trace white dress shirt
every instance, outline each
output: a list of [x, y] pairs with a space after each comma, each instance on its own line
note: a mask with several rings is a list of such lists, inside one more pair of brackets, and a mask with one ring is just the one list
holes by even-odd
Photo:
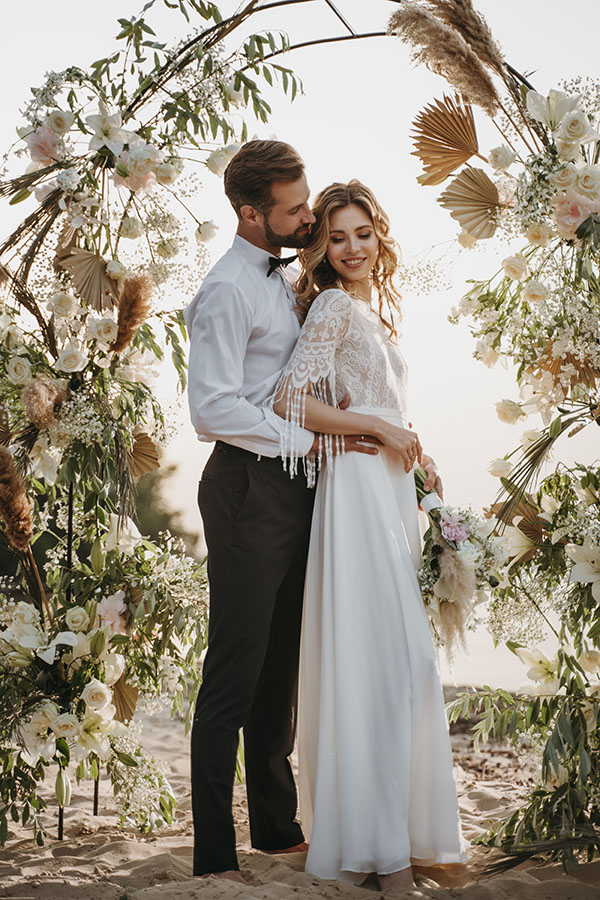
[[[258, 454], [276, 458], [281, 452], [281, 436], [288, 423], [261, 405], [271, 396], [296, 343], [301, 327], [294, 308], [295, 299], [285, 271], [279, 268], [267, 278], [269, 253], [236, 235], [232, 246], [209, 271], [196, 296], [184, 312], [190, 340], [188, 396], [192, 422], [201, 441], [221, 440]], [[299, 427], [297, 441], [301, 455], [306, 455], [311, 448], [314, 436], [312, 432]]]

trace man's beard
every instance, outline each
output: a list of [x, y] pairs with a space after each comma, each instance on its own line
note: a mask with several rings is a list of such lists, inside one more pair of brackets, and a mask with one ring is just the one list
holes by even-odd
[[265, 235], [270, 244], [275, 247], [298, 248], [303, 248], [308, 245], [310, 238], [310, 230], [308, 226], [302, 226], [297, 229], [290, 235], [282, 235], [278, 234], [271, 229], [267, 218], [265, 215], [264, 224]]

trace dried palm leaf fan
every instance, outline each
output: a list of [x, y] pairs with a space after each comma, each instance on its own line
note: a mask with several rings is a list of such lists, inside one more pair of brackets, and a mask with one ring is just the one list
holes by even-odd
[[54, 262], [54, 267], [57, 271], [61, 268], [67, 269], [70, 275], [76, 292], [90, 307], [100, 312], [118, 305], [119, 300], [118, 284], [106, 274], [106, 262], [100, 255], [76, 246], [76, 231], [67, 225], [61, 233], [55, 255]]
[[438, 202], [445, 208], [449, 210], [452, 217], [456, 219], [465, 230], [474, 237], [479, 239], [492, 237], [496, 229], [496, 210], [503, 206], [500, 202], [497, 187], [481, 169], [467, 167], [453, 180], [445, 191], [438, 197]]
[[539, 510], [530, 495], [526, 494], [508, 510], [503, 503], [497, 502], [490, 507], [490, 512], [505, 524], [511, 524], [516, 527], [531, 541], [536, 545], [519, 557], [519, 562], [526, 562], [535, 556], [537, 547], [543, 539], [545, 531], [544, 521], [539, 516]]
[[557, 386], [563, 366], [571, 365], [575, 371], [570, 377], [569, 382], [572, 389], [579, 383], [589, 388], [594, 389], [600, 376], [600, 371], [594, 368], [588, 363], [579, 359], [573, 354], [568, 352], [563, 358], [554, 357], [552, 349], [552, 341], [548, 348], [535, 365], [528, 367], [527, 371], [538, 376], [545, 372], [549, 372]]
[[421, 110], [413, 123], [414, 154], [422, 161], [426, 173], [417, 179], [422, 185], [436, 185], [440, 183], [474, 155], [478, 155], [478, 144], [472, 108], [458, 95], [451, 97], [444, 96], [442, 100], [436, 100]]
[[139, 691], [137, 687], [132, 686], [126, 682], [122, 675], [114, 685], [113, 690], [113, 703], [116, 709], [115, 716], [116, 720], [122, 722], [127, 722], [132, 719], [136, 709]]
[[0, 446], [7, 447], [9, 446], [12, 440], [12, 434], [9, 426], [8, 411], [3, 405], [0, 409]]
[[158, 451], [154, 443], [147, 433], [140, 431], [134, 434], [134, 442], [131, 450], [128, 454], [130, 470], [135, 479], [159, 467]]

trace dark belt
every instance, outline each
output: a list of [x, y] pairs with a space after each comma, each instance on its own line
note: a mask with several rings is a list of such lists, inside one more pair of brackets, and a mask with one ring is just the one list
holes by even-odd
[[282, 466], [282, 461], [281, 456], [273, 457], [268, 457], [227, 443], [220, 440], [215, 441], [215, 448], [218, 453], [226, 453], [229, 455], [238, 455], [255, 461], [262, 460], [279, 463], [277, 464]]

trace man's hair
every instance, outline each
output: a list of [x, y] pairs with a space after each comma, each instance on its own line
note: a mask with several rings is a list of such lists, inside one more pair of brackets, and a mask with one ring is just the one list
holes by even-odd
[[266, 215], [273, 205], [271, 186], [276, 182], [293, 182], [301, 178], [304, 173], [304, 163], [295, 149], [287, 143], [273, 140], [254, 140], [243, 145], [227, 166], [224, 175], [224, 187], [226, 195], [239, 217], [241, 206], [247, 205], [251, 206]]

